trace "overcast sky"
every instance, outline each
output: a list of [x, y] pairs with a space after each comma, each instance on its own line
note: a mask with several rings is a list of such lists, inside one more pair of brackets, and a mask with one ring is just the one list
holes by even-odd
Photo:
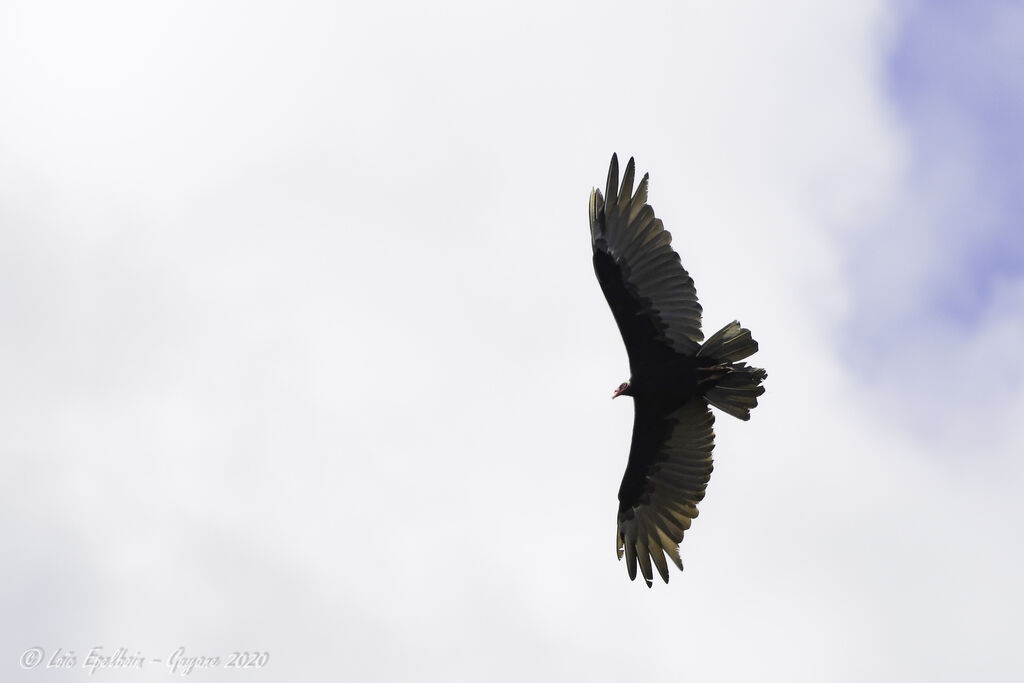
[[[7, 1], [0, 6], [0, 523], [0, 671], [4, 680], [79, 681], [92, 646], [166, 660], [180, 645], [192, 656], [268, 651], [263, 670], [193, 672], [203, 680], [500, 681], [1018, 681], [1022, 673], [1024, 488], [1024, 231], [1024, 80], [1024, 10], [1013, 2], [563, 3], [180, 3]], [[612, 151], [651, 173], [650, 197], [696, 283], [708, 332], [736, 318], [754, 331], [768, 387], [749, 424], [718, 414], [715, 474], [669, 586], [631, 583], [613, 551], [616, 494], [628, 450], [633, 407], [607, 397], [628, 375], [627, 357], [590, 265], [587, 193], [603, 183]], [[168, 668], [148, 662], [144, 672], [97, 672], [122, 680], [167, 680]], [[75, 670], [45, 670], [57, 648], [76, 653]], [[46, 651], [43, 665], [24, 671], [18, 661], [33, 646]]]

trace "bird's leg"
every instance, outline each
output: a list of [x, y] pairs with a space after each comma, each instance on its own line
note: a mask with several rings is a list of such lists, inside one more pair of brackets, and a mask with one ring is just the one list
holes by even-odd
[[698, 369], [698, 383], [703, 385], [706, 384], [713, 384], [733, 371], [731, 365], [727, 363], [722, 363], [715, 365]]

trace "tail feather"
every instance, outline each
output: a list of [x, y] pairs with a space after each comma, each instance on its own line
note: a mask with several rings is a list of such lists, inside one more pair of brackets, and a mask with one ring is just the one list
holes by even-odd
[[765, 390], [761, 383], [767, 378], [767, 373], [762, 369], [749, 366], [739, 361], [750, 356], [757, 351], [758, 347], [749, 330], [741, 327], [738, 321], [734, 321], [710, 337], [697, 352], [697, 357], [706, 357], [721, 362], [727, 362], [728, 371], [704, 392], [705, 399], [712, 405], [729, 414], [742, 420], [749, 420], [751, 409], [757, 406], [757, 399]]
[[698, 357], [709, 357], [717, 360], [733, 362], [743, 360], [758, 351], [758, 344], [752, 337], [750, 331], [742, 327], [738, 321], [732, 321], [705, 341], [697, 352]]

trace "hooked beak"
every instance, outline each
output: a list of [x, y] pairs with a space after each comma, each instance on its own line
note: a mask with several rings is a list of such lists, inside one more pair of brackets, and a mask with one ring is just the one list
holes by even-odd
[[623, 391], [624, 390], [620, 387], [615, 390], [611, 398], [613, 399], [621, 395]]

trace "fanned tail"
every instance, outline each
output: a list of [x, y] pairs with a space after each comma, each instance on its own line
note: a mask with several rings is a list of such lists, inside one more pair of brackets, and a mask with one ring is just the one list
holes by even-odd
[[768, 375], [763, 369], [749, 366], [745, 363], [739, 362], [758, 351], [758, 344], [752, 337], [750, 331], [742, 327], [738, 321], [733, 321], [707, 339], [698, 351], [696, 356], [715, 361], [715, 367], [708, 369], [714, 371], [713, 384], [704, 391], [704, 397], [711, 405], [741, 420], [749, 420], [750, 412], [757, 404], [757, 398], [766, 391], [761, 384]]

